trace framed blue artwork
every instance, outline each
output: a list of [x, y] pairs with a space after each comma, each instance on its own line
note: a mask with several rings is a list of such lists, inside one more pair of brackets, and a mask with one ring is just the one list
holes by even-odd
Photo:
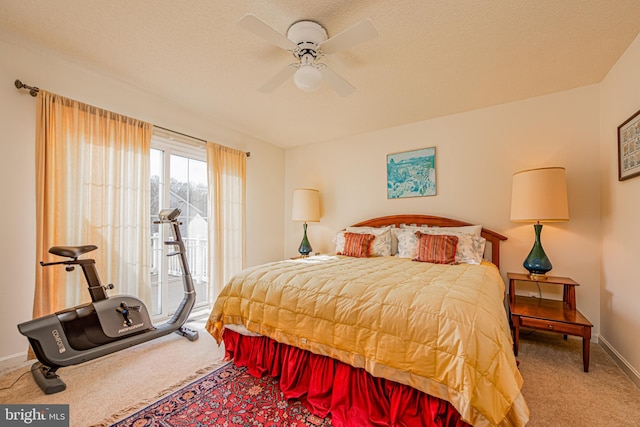
[[436, 195], [436, 176], [435, 147], [416, 150], [392, 154], [387, 154], [387, 198], [391, 199], [413, 197], [432, 196]]

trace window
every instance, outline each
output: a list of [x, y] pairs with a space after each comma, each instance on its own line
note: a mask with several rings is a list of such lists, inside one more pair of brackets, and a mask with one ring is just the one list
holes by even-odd
[[151, 311], [154, 318], [159, 319], [171, 316], [176, 310], [183, 297], [182, 273], [178, 258], [165, 256], [173, 248], [163, 243], [169, 236], [162, 235], [169, 231], [165, 228], [153, 223], [157, 218], [157, 213], [164, 208], [180, 208], [182, 212], [180, 218], [182, 224], [180, 228], [187, 252], [187, 257], [196, 292], [196, 307], [208, 304], [208, 201], [206, 152], [204, 146], [180, 142], [153, 134], [152, 143], [150, 172], [151, 178], [150, 220], [151, 224], [151, 272], [152, 304]]

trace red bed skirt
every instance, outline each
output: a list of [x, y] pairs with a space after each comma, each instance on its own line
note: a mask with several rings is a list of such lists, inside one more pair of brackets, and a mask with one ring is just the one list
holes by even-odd
[[426, 394], [408, 386], [392, 381], [372, 376], [362, 369], [356, 368], [331, 358], [319, 355], [284, 344], [279, 343], [266, 337], [248, 337], [225, 328], [223, 337], [227, 359], [233, 359], [236, 366], [247, 366], [250, 374], [260, 377], [266, 374], [275, 377], [279, 377], [280, 387], [286, 397], [300, 399], [314, 415], [324, 418], [330, 414], [334, 427], [375, 426], [401, 426], [405, 427], [442, 426], [461, 427], [470, 425], [461, 420], [459, 414], [451, 404], [443, 400]]

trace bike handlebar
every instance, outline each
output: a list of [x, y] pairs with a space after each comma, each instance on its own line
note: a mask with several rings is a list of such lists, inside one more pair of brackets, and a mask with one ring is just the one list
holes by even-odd
[[78, 260], [76, 259], [72, 259], [74, 260], [70, 260], [55, 262], [47, 262], [47, 263], [40, 261], [40, 265], [44, 267], [44, 266], [59, 265], [64, 264], [62, 265], [79, 264]]
[[177, 221], [177, 217], [181, 214], [181, 210], [178, 208], [167, 208], [169, 209], [164, 209], [159, 212], [158, 215], [159, 221], [154, 221], [154, 223], [160, 223], [173, 222]]

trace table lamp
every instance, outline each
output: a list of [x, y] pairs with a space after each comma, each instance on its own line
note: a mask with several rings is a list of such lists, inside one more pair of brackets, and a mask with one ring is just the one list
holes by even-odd
[[545, 280], [547, 272], [552, 269], [552, 265], [541, 244], [540, 238], [542, 227], [541, 222], [565, 222], [569, 220], [567, 192], [566, 185], [565, 169], [561, 167], [549, 167], [521, 171], [514, 174], [512, 183], [511, 222], [534, 222], [535, 240], [533, 247], [523, 264], [524, 268], [529, 271], [530, 278], [537, 280]]
[[302, 241], [299, 247], [298, 251], [302, 257], [307, 257], [312, 250], [312, 248], [307, 237], [307, 222], [318, 222], [320, 218], [319, 197], [319, 191], [314, 189], [309, 189], [303, 188], [294, 190], [292, 204], [292, 221], [304, 221], [303, 228], [304, 232]]

